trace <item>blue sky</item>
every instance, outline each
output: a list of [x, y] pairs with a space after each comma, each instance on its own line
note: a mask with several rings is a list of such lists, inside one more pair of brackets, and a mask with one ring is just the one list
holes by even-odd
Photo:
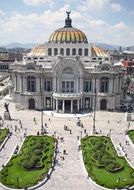
[[89, 42], [105, 43], [125, 46], [134, 45], [134, 24], [133, 20], [134, 14], [134, 0], [56, 0], [58, 1], [50, 0], [0, 0], [0, 26], [1, 24], [0, 35], [1, 39], [0, 41], [0, 45], [8, 44], [13, 42], [30, 43], [28, 42], [38, 43], [42, 43], [47, 42], [49, 37], [53, 31], [59, 28], [64, 26], [64, 21], [66, 17], [66, 10], [71, 11], [71, 15], [73, 27], [77, 28], [81, 30], [85, 33], [87, 37]]

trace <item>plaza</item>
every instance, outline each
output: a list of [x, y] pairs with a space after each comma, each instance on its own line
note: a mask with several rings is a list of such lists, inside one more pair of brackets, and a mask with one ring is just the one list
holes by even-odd
[[[58, 162], [55, 166], [50, 178], [43, 186], [38, 188], [38, 189], [42, 190], [46, 189], [51, 190], [61, 189], [66, 190], [78, 190], [82, 189], [87, 190], [89, 189], [94, 190], [105, 189], [96, 185], [94, 182], [87, 178], [87, 173], [84, 166], [82, 159], [81, 151], [78, 150], [79, 144], [78, 135], [80, 139], [81, 137], [85, 136], [84, 130], [86, 129], [86, 133], [91, 136], [93, 129], [93, 120], [92, 113], [86, 114], [61, 114], [54, 112], [49, 111], [45, 111], [43, 114], [43, 123], [48, 134], [49, 135], [54, 135], [58, 140], [58, 145], [59, 153], [57, 154], [57, 158]], [[1, 151], [0, 158], [0, 167], [1, 169], [3, 164], [4, 166], [10, 157], [14, 150], [17, 145], [20, 146], [24, 137], [24, 132], [27, 135], [35, 135], [41, 131], [41, 112], [33, 110], [17, 110], [14, 103], [10, 103], [9, 106], [10, 113], [12, 120], [4, 120], [4, 127], [8, 127], [12, 131], [12, 135], [7, 142], [4, 147]], [[125, 119], [126, 113], [117, 112], [97, 111], [96, 114], [96, 121], [95, 123], [96, 131], [102, 135], [107, 135], [107, 134], [111, 137], [115, 147], [118, 153], [123, 156], [127, 155], [127, 159], [133, 168], [134, 166], [134, 148], [133, 144], [126, 145], [127, 137], [124, 132], [128, 129], [128, 123]], [[0, 104], [1, 108], [0, 111], [0, 115], [3, 116], [4, 111], [4, 100], [0, 100]], [[77, 126], [78, 117], [83, 125], [83, 128]], [[133, 120], [130, 124], [129, 130], [134, 128]], [[22, 123], [22, 128], [19, 123], [20, 119]], [[65, 124], [69, 130], [64, 129]], [[119, 144], [121, 143], [123, 150], [123, 152]], [[15, 132], [15, 126], [17, 126], [17, 130]], [[64, 150], [66, 150], [66, 154], [64, 154]], [[36, 122], [32, 119], [35, 118]], [[64, 155], [64, 160], [62, 159]]]

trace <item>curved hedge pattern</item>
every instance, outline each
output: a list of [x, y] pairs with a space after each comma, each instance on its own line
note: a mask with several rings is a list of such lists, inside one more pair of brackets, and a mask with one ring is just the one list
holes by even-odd
[[28, 136], [25, 140], [20, 151], [18, 155], [13, 155], [11, 159], [7, 164], [1, 171], [0, 174], [0, 182], [9, 187], [16, 188], [24, 188], [32, 186], [36, 184], [46, 176], [51, 166], [55, 148], [55, 140], [53, 137], [47, 136]]
[[[83, 157], [84, 162], [89, 176], [100, 185], [106, 187], [113, 189], [116, 188], [122, 188], [126, 186], [130, 186], [134, 185], [134, 179], [133, 175], [134, 171], [128, 164], [124, 158], [118, 156], [110, 139], [110, 138], [103, 136], [91, 136], [89, 137], [84, 137], [81, 141]], [[119, 176], [121, 178], [118, 180]]]

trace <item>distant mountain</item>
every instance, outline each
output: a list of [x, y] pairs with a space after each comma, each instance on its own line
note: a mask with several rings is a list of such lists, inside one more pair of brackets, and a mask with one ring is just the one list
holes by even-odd
[[129, 46], [129, 50], [132, 51], [134, 51], [134, 46]]
[[[42, 43], [26, 43], [24, 44], [17, 42], [14, 43], [12, 43], [5, 45], [0, 45], [0, 47], [3, 47], [8, 49], [17, 48], [31, 49], [32, 48], [39, 45], [40, 44]], [[118, 45], [112, 45], [104, 43], [92, 43], [95, 44], [97, 46], [98, 46], [104, 49], [105, 50], [117, 50], [117, 52], [120, 48], [121, 47], [123, 51], [124, 50], [128, 50], [127, 49], [131, 51], [134, 51], [134, 46], [124, 47], [118, 46], [120, 45], [116, 46]]]
[[95, 43], [95, 45], [100, 47], [104, 49], [105, 50], [117, 50], [118, 51], [119, 50], [119, 46], [115, 45], [112, 45], [104, 43]]
[[4, 47], [8, 49], [17, 48], [31, 49], [32, 48], [38, 45], [38, 43], [29, 43], [23, 44], [18, 42], [14, 42], [16, 43], [13, 43], [5, 45], [0, 45], [0, 47]]

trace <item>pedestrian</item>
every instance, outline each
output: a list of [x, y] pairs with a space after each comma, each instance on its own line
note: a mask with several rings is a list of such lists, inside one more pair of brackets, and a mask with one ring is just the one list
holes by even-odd
[[109, 122], [110, 124], [109, 119], [107, 123], [109, 124]]
[[71, 128], [70, 130], [70, 134], [72, 134]]
[[50, 119], [49, 117], [49, 121], [50, 123]]
[[84, 129], [84, 133], [86, 134], [86, 129]]
[[15, 133], [17, 130], [17, 125], [15, 125]]
[[79, 140], [79, 136], [77, 136], [77, 140]]
[[24, 128], [22, 126], [22, 122], [20, 125], [21, 129]]

